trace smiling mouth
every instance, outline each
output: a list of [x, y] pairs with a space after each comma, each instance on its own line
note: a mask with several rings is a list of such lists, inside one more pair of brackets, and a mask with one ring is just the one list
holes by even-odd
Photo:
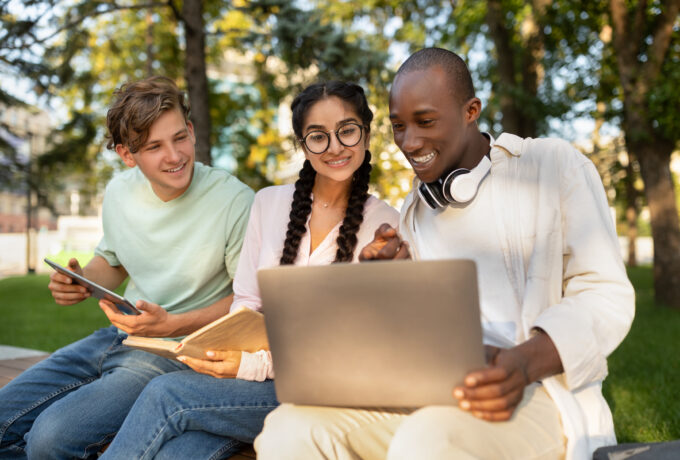
[[433, 151], [427, 154], [416, 156], [409, 156], [409, 160], [413, 166], [422, 166], [428, 163], [435, 158], [437, 152]]
[[167, 169], [163, 172], [174, 173], [181, 171], [186, 165], [186, 163], [183, 163], [177, 167], [173, 169]]
[[350, 163], [349, 162], [351, 158], [350, 157], [347, 157], [336, 160], [330, 161], [326, 161], [326, 164], [332, 167], [337, 167], [342, 166], [348, 163]]

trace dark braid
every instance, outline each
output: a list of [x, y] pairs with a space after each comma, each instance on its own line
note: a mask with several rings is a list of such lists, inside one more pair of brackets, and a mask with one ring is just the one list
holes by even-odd
[[298, 179], [295, 184], [295, 191], [293, 197], [287, 230], [286, 237], [280, 262], [281, 265], [290, 265], [294, 263], [297, 257], [302, 236], [306, 233], [306, 229], [305, 224], [310, 213], [312, 204], [311, 193], [315, 181], [316, 173], [308, 160], [305, 160], [303, 167], [300, 171]]
[[[318, 101], [334, 96], [350, 103], [359, 117], [365, 129], [364, 135], [368, 135], [373, 114], [369, 107], [363, 90], [359, 85], [338, 81], [330, 81], [310, 85], [297, 95], [291, 105], [293, 130], [297, 139], [302, 139], [302, 129], [308, 109]], [[363, 220], [363, 209], [368, 196], [368, 185], [371, 168], [370, 163], [371, 155], [367, 150], [363, 163], [353, 174], [349, 199], [344, 218], [336, 241], [338, 248], [334, 262], [352, 261], [357, 239], [356, 235]], [[305, 225], [311, 212], [312, 201], [311, 196], [316, 174], [310, 162], [306, 160], [295, 184], [295, 190], [291, 206], [290, 217], [280, 263], [282, 265], [294, 264], [298, 254], [301, 240], [306, 231]]]
[[371, 167], [370, 162], [371, 156], [370, 152], [366, 150], [364, 160], [362, 164], [355, 172], [352, 179], [352, 184], [344, 219], [340, 228], [338, 237], [336, 241], [338, 247], [334, 263], [341, 262], [351, 262], [353, 259], [354, 251], [358, 241], [356, 235], [363, 221], [363, 213], [365, 204], [368, 198], [368, 186], [370, 177]]

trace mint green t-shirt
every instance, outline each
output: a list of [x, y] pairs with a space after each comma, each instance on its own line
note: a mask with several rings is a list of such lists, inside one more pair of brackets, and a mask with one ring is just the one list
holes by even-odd
[[254, 195], [252, 190], [226, 171], [195, 163], [191, 184], [181, 196], [165, 203], [156, 196], [149, 182], [138, 168], [128, 170], [114, 177], [106, 188], [103, 205], [103, 225], [104, 235], [94, 253], [104, 258], [112, 266], [123, 265], [130, 277], [124, 296], [133, 303], [140, 299], [159, 304], [169, 312], [180, 313], [208, 306], [232, 293], [232, 282], [236, 269]]

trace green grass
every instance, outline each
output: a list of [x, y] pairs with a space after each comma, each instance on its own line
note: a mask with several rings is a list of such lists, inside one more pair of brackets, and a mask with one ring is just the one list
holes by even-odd
[[604, 393], [613, 411], [618, 442], [647, 442], [680, 439], [680, 399], [677, 394], [680, 383], [680, 355], [677, 350], [680, 327], [680, 311], [654, 305], [652, 271], [649, 267], [629, 269], [629, 276], [636, 289], [636, 316], [629, 334], [620, 346], [609, 358], [609, 375], [604, 385]]
[[[604, 393], [612, 409], [619, 442], [648, 442], [680, 439], [680, 399], [676, 396], [680, 383], [680, 355], [677, 350], [677, 335], [680, 330], [680, 312], [654, 305], [651, 267], [629, 269], [629, 274], [636, 288], [637, 298], [637, 312], [631, 331], [619, 348], [609, 358], [610, 375], [605, 382]], [[64, 307], [55, 304], [47, 288], [48, 278], [44, 274], [0, 279], [0, 310], [4, 319], [0, 322], [0, 344], [11, 345], [52, 351], [87, 335], [98, 328], [109, 325], [106, 317], [92, 298], [76, 306]]]
[[[98, 305], [96, 299], [89, 299], [73, 306], [60, 306], [55, 303], [47, 286], [49, 281], [49, 275], [29, 275], [18, 277], [11, 277], [0, 280], [0, 310], [2, 317], [0, 324], [0, 344], [37, 349], [50, 352], [88, 335], [99, 328], [109, 326], [110, 322]], [[122, 292], [122, 286], [117, 292]]]

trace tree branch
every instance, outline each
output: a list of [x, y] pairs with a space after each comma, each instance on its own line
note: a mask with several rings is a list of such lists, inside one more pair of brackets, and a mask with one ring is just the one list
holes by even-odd
[[648, 58], [642, 67], [642, 77], [636, 86], [647, 85], [644, 89], [648, 90], [650, 85], [655, 81], [659, 74], [666, 54], [669, 47], [675, 21], [677, 21], [680, 10], [680, 0], [668, 0], [662, 7], [662, 14], [660, 15], [653, 31], [653, 40], [648, 51]]

